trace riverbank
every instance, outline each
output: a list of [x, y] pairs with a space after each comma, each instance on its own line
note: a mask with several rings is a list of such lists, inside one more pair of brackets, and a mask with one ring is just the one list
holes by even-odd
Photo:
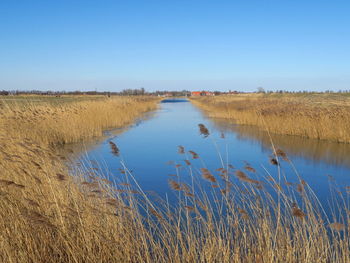
[[[108, 183], [96, 179], [92, 182], [92, 171], [82, 168], [73, 172], [68, 170], [66, 156], [62, 156], [56, 150], [59, 145], [69, 143], [87, 141], [102, 135], [103, 131], [110, 128], [126, 127], [147, 112], [156, 109], [159, 99], [150, 97], [113, 97], [109, 98], [102, 96], [65, 96], [61, 97], [30, 96], [26, 97], [10, 97], [0, 98], [0, 223], [0, 237], [1, 243], [0, 262], [111, 262], [107, 259], [111, 256], [111, 245], [106, 240], [124, 227], [132, 223], [124, 222], [128, 217], [127, 215], [117, 219], [113, 208], [117, 202], [107, 191]], [[101, 189], [103, 184], [105, 188], [103, 195]], [[90, 176], [90, 183], [86, 183]]]
[[307, 138], [311, 138], [346, 143], [350, 143], [350, 97], [346, 94], [242, 94], [226, 96], [208, 97], [192, 98], [192, 102], [206, 113], [209, 117], [218, 118], [223, 118], [233, 123], [257, 126], [263, 130], [278, 134], [301, 136]]
[[104, 130], [112, 128], [117, 128], [129, 125], [144, 113], [155, 109], [158, 99], [150, 97], [113, 97], [109, 98], [101, 96], [91, 97], [77, 96], [77, 98], [70, 96], [55, 99], [31, 96], [26, 99], [12, 100], [0, 100], [0, 126], [2, 130], [11, 136], [21, 139], [29, 139], [41, 144], [48, 145], [53, 145], [70, 143], [87, 140], [92, 138], [101, 136]]

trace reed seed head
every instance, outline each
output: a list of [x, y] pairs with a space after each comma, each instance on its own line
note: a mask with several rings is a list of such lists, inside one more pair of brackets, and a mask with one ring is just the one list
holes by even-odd
[[209, 131], [204, 124], [198, 124], [200, 130], [200, 134], [204, 136], [204, 138], [208, 137], [210, 135]]

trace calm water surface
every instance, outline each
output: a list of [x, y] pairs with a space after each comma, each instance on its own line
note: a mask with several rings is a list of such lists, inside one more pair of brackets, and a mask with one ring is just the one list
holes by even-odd
[[[114, 137], [108, 139], [91, 148], [87, 153], [89, 160], [93, 160], [102, 165], [102, 169], [108, 178], [112, 180], [126, 176], [120, 173], [122, 159], [126, 166], [130, 169], [138, 182], [145, 191], [154, 191], [163, 197], [167, 194], [174, 195], [168, 185], [169, 175], [177, 173], [174, 164], [181, 164], [179, 171], [181, 177], [186, 178], [188, 171], [183, 159], [189, 159], [193, 165], [196, 174], [201, 167], [206, 167], [213, 170], [222, 167], [221, 160], [242, 170], [247, 162], [256, 169], [258, 173], [249, 175], [258, 179], [264, 172], [265, 167], [273, 176], [277, 176], [277, 168], [269, 163], [271, 152], [270, 138], [264, 133], [255, 128], [247, 126], [239, 126], [218, 120], [213, 121], [207, 118], [189, 102], [168, 100], [160, 104], [160, 108], [147, 119], [136, 124], [129, 129]], [[271, 135], [274, 143], [286, 152], [302, 178], [307, 181], [319, 196], [322, 203], [326, 204], [329, 197], [329, 174], [333, 177], [337, 185], [342, 189], [350, 185], [350, 145], [340, 144], [307, 139], [291, 136]], [[294, 171], [288, 163], [282, 163], [282, 168], [289, 182], [298, 182]], [[187, 151], [192, 150], [199, 154], [200, 159], [192, 160], [190, 154], [184, 155], [178, 154], [178, 145], [184, 146]], [[109, 144], [110, 139], [120, 147], [120, 157], [112, 156]], [[210, 136], [206, 138], [200, 135], [198, 127], [199, 122], [205, 124], [210, 132]], [[226, 138], [220, 138], [223, 131]], [[170, 166], [169, 161], [175, 162]]]

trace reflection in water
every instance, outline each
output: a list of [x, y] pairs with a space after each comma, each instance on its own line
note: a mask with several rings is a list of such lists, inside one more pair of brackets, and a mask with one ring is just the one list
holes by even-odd
[[[175, 174], [180, 177], [182, 182], [190, 182], [192, 174], [198, 179], [202, 178], [199, 168], [204, 168], [213, 171], [228, 163], [239, 169], [246, 167], [246, 160], [256, 171], [255, 176], [257, 180], [267, 172], [272, 176], [277, 178], [279, 169], [268, 162], [271, 151], [270, 142], [265, 133], [251, 127], [230, 125], [217, 121], [213, 122], [204, 117], [201, 111], [188, 102], [176, 103], [161, 103], [159, 108], [149, 119], [131, 127], [126, 131], [98, 141], [91, 148], [85, 143], [87, 153], [77, 159], [84, 165], [90, 167], [89, 160], [95, 160], [104, 176], [111, 181], [125, 179], [124, 174], [119, 170], [123, 167], [120, 162], [132, 171], [133, 176], [144, 191], [156, 191], [159, 196], [169, 198], [169, 203], [177, 201], [178, 195], [169, 188], [168, 179]], [[349, 146], [344, 144], [336, 144], [293, 137], [272, 135], [276, 145], [287, 152], [294, 167], [285, 162], [281, 165], [283, 173], [287, 178], [288, 182], [297, 183], [300, 176], [313, 188], [322, 204], [327, 204], [329, 195], [329, 174], [342, 186], [348, 186], [350, 181], [349, 157]], [[110, 148], [109, 141], [113, 141], [120, 150], [120, 157], [113, 155]], [[210, 135], [206, 137], [200, 134], [199, 124], [203, 124], [208, 128]], [[192, 160], [191, 151], [197, 153], [200, 158]], [[178, 154], [179, 145], [183, 146], [185, 154]], [[226, 130], [225, 138], [220, 138], [221, 130]], [[188, 168], [187, 159], [191, 162], [191, 169]]]
[[155, 115], [155, 111], [145, 113], [143, 116], [135, 120], [135, 122], [128, 126], [117, 128], [106, 130], [103, 132], [103, 136], [97, 137], [84, 141], [72, 143], [65, 144], [57, 147], [57, 151], [60, 155], [64, 156], [68, 156], [72, 160], [76, 160], [83, 156], [86, 153], [94, 150], [104, 143], [108, 140], [108, 141], [129, 130], [130, 128], [137, 127], [145, 121], [152, 119]]
[[[350, 144], [338, 143], [328, 141], [304, 138], [296, 136], [290, 136], [274, 134], [271, 134], [272, 140], [276, 148], [280, 148], [287, 152], [288, 154], [316, 161], [323, 161], [333, 165], [340, 165], [350, 167]], [[219, 119], [211, 119], [217, 127], [224, 131], [233, 131], [238, 139], [246, 139], [250, 140], [253, 139], [260, 142], [265, 152], [271, 152], [271, 141], [267, 132], [261, 130], [254, 126], [244, 125], [237, 125], [227, 122], [227, 120]]]
[[160, 102], [163, 103], [175, 103], [188, 102], [188, 100], [186, 99], [180, 99], [174, 98], [176, 99], [165, 99]]

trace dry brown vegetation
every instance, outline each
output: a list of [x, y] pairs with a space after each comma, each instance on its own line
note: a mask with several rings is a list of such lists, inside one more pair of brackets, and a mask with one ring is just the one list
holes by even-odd
[[101, 136], [103, 131], [110, 128], [116, 128], [125, 126], [133, 122], [142, 113], [155, 109], [158, 99], [143, 97], [138, 98], [120, 97], [114, 97], [110, 98], [102, 97], [96, 97], [92, 99], [83, 99], [79, 97], [75, 100], [70, 97], [64, 99], [59, 103], [49, 100], [42, 100], [31, 97], [26, 100], [14, 100], [8, 101], [0, 99], [0, 129], [9, 134], [17, 138], [29, 138], [34, 141], [49, 145], [62, 144], [86, 140], [97, 136]]
[[[66, 128], [60, 134], [60, 124], [54, 129], [41, 126], [44, 121], [36, 116], [35, 104], [31, 108], [34, 116], [29, 115], [28, 111], [18, 110], [19, 105], [13, 108], [3, 107], [0, 134], [0, 262], [196, 262], [349, 262], [349, 212], [328, 220], [323, 216], [321, 207], [304, 180], [284, 187], [282, 179], [256, 175], [257, 171], [247, 164], [245, 168], [248, 172], [234, 169], [230, 164], [213, 171], [204, 168], [196, 170], [187, 159], [185, 163], [195, 185], [187, 185], [175, 176], [169, 183], [179, 197], [178, 204], [174, 208], [166, 202], [155, 202], [133, 183], [134, 177], [125, 166], [116, 182], [112, 183], [102, 177], [97, 164], [91, 169], [77, 165], [74, 170], [68, 170], [62, 161], [65, 157], [57, 155], [53, 145], [89, 137], [69, 136], [55, 141], [51, 139], [50, 133], [54, 134], [53, 138], [62, 138]], [[149, 105], [139, 112], [155, 107], [155, 100], [124, 99], [110, 102], [115, 106], [106, 106], [107, 101], [87, 103], [95, 110], [81, 104], [82, 114], [93, 114], [96, 118], [106, 110], [115, 110], [118, 101], [127, 106], [118, 108], [114, 114], [126, 115], [126, 110], [144, 103]], [[76, 105], [68, 104], [47, 112], [52, 106], [45, 105], [47, 120], [52, 112], [60, 112], [78, 122], [80, 118], [74, 118], [74, 109], [81, 109]], [[277, 149], [273, 156], [277, 163], [289, 161], [285, 153]], [[200, 159], [200, 155], [181, 146], [178, 154], [187, 154], [194, 159]], [[119, 155], [118, 145], [110, 144], [113, 155]], [[212, 188], [209, 192], [196, 186], [204, 184]], [[100, 127], [112, 127], [114, 122], [104, 122]], [[63, 125], [65, 120], [56, 113], [55, 118]], [[89, 131], [87, 123], [82, 119], [82, 126], [84, 131]], [[99, 135], [91, 126], [91, 131], [82, 134]], [[120, 123], [130, 123], [135, 116], [126, 121], [124, 117]], [[204, 126], [199, 127], [209, 137], [209, 132]], [[180, 169], [182, 165], [174, 163], [174, 169]], [[68, 123], [75, 132], [73, 120]], [[31, 120], [32, 126], [22, 120]], [[90, 124], [101, 123], [94, 119]], [[47, 124], [54, 125], [54, 121], [49, 120]], [[267, 188], [275, 189], [272, 194]], [[44, 131], [35, 131], [41, 127]], [[17, 123], [19, 131], [14, 128]], [[26, 114], [24, 119], [21, 114]]]
[[[0, 262], [99, 262], [122, 261], [122, 254], [127, 253], [127, 248], [121, 249], [112, 237], [110, 241], [109, 236], [124, 234], [118, 241], [123, 242], [128, 239], [137, 240], [136, 236], [124, 231], [133, 225], [133, 221], [128, 219], [128, 215], [119, 216], [113, 207], [117, 205], [117, 200], [107, 195], [96, 180], [86, 184], [82, 182], [84, 176], [91, 175], [91, 171], [76, 172], [73, 179], [64, 163], [66, 158], [55, 151], [56, 145], [90, 139], [95, 136], [101, 136], [103, 129], [121, 127], [130, 124], [146, 112], [156, 108], [158, 99], [143, 97], [139, 98], [117, 97], [107, 98], [95, 97], [81, 98], [69, 97], [59, 101], [42, 99], [41, 97], [30, 96], [19, 100], [0, 100], [0, 220], [1, 224], [0, 231], [1, 249]], [[102, 181], [105, 188], [109, 185]], [[102, 195], [106, 198], [98, 198]]]
[[244, 140], [253, 140], [259, 142], [266, 148], [271, 148], [271, 138], [276, 147], [284, 149], [290, 155], [303, 156], [303, 158], [310, 158], [314, 160], [321, 161], [335, 165], [350, 167], [350, 145], [347, 143], [339, 143], [328, 140], [321, 140], [306, 138], [299, 136], [287, 136], [279, 134], [273, 134], [251, 125], [233, 125], [225, 119], [211, 119], [211, 121], [215, 123], [215, 126], [224, 131], [234, 132], [237, 136], [237, 138]]
[[270, 132], [279, 134], [303, 136], [303, 137], [350, 143], [350, 96], [343, 95], [311, 94], [304, 95], [302, 94], [241, 94], [237, 95], [195, 98], [191, 101], [205, 111], [210, 117], [219, 118], [224, 118], [237, 124], [254, 125]]

